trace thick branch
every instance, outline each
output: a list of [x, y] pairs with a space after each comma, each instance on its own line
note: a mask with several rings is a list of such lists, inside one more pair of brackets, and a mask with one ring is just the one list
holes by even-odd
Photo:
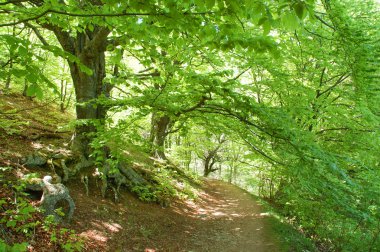
[[257, 147], [251, 143], [247, 140], [243, 138], [244, 142], [246, 142], [252, 149], [258, 153], [271, 161], [276, 163], [278, 164], [285, 165], [285, 164], [277, 160], [276, 160], [268, 155], [263, 151], [261, 150]]
[[375, 130], [365, 129], [361, 129], [363, 130], [358, 129], [354, 129], [346, 127], [343, 127], [339, 128], [333, 128], [323, 129], [315, 133], [318, 134], [322, 134], [329, 131], [348, 131], [352, 130], [353, 131], [364, 132], [373, 133], [374, 131]]
[[176, 113], [176, 116], [180, 116], [182, 114], [186, 113], [191, 112], [203, 106], [207, 100], [208, 100], [212, 99], [205, 96], [202, 96], [199, 102], [193, 106], [187, 109], [184, 109]]
[[89, 43], [86, 47], [86, 49], [88, 49], [98, 51], [105, 51], [107, 44], [105, 43], [106, 41], [107, 36], [109, 35], [111, 31], [107, 28], [106, 27], [102, 27], [95, 35], [95, 37]]

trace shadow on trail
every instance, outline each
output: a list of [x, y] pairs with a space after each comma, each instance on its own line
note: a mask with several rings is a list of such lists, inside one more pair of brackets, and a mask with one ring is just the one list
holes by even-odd
[[119, 204], [112, 204], [107, 200], [100, 200], [96, 196], [84, 197], [76, 194], [78, 204], [77, 213], [73, 220], [79, 232], [93, 241], [93, 245], [89, 250], [94, 251], [143, 251], [147, 248], [154, 249], [150, 251], [198, 251], [202, 252], [213, 251], [243, 252], [278, 251], [278, 245], [262, 207], [246, 192], [235, 186], [219, 181], [210, 180], [205, 182], [204, 190], [196, 201], [175, 202], [171, 207], [164, 209], [157, 205], [144, 203], [137, 200], [130, 196], [125, 195]]

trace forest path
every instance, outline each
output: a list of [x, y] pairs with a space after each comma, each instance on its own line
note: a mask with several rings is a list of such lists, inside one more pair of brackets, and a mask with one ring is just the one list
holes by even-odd
[[171, 207], [163, 208], [154, 204], [150, 204], [139, 201], [129, 194], [122, 195], [122, 201], [117, 204], [110, 203], [109, 200], [101, 200], [96, 196], [83, 197], [83, 189], [73, 186], [70, 190], [77, 205], [76, 213], [72, 225], [83, 236], [88, 237], [92, 244], [85, 250], [90, 251], [147, 251], [151, 252], [166, 251], [218, 252], [222, 251], [235, 252], [259, 252], [263, 251], [274, 252], [281, 251], [274, 232], [263, 209], [249, 193], [233, 185], [221, 181], [211, 180], [206, 180], [202, 186], [203, 190], [197, 200], [179, 201], [173, 203]]
[[207, 180], [205, 183], [204, 192], [197, 203], [187, 202], [191, 214], [194, 219], [195, 232], [192, 233], [190, 237], [195, 251], [253, 251], [257, 252], [266, 251], [279, 251], [279, 247], [273, 233], [270, 229], [270, 225], [262, 208], [254, 199], [250, 194], [236, 186], [221, 181], [213, 180]]

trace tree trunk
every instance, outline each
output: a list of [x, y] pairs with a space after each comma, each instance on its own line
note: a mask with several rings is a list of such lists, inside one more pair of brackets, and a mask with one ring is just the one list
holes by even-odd
[[[8, 73], [5, 85], [5, 90], [6, 92], [9, 91], [10, 87], [11, 79], [11, 75], [12, 77], [11, 71], [13, 67], [13, 59], [11, 58], [9, 62], [9, 73]], [[12, 55], [12, 53], [10, 57], [14, 57]]]
[[76, 131], [76, 136], [74, 142], [73, 149], [84, 155], [87, 158], [91, 152], [89, 145], [93, 136], [88, 134], [96, 132], [96, 127], [103, 125], [106, 114], [104, 107], [96, 103], [96, 99], [102, 94], [103, 80], [105, 76], [105, 63], [104, 52], [100, 52], [96, 55], [86, 54], [81, 57], [82, 62], [94, 72], [91, 76], [81, 72], [78, 66], [74, 63], [70, 63], [70, 68], [76, 94], [76, 99], [77, 103], [76, 108], [77, 120], [93, 120], [84, 125], [77, 126]]
[[221, 135], [218, 140], [218, 144], [214, 149], [210, 150], [208, 150], [204, 156], [204, 175], [206, 178], [209, 174], [218, 170], [217, 168], [213, 168], [213, 167], [218, 160], [218, 152], [221, 147], [226, 140], [225, 140], [223, 135]]
[[165, 153], [165, 145], [164, 147], [165, 140], [168, 134], [168, 130], [170, 126], [171, 121], [169, 116], [166, 115], [162, 116], [158, 116], [154, 113], [152, 116], [151, 136], [150, 137], [152, 148], [151, 146], [152, 154], [156, 156], [158, 156], [157, 157], [165, 160], [167, 159]]
[[[68, 93], [68, 82], [62, 78], [60, 82], [60, 88], [61, 92], [60, 95], [60, 111], [63, 113], [65, 113], [66, 109], [69, 107], [71, 99], [72, 94], [71, 90], [69, 95]], [[63, 65], [62, 74], [66, 71], [66, 64]]]
[[191, 150], [189, 151], [185, 151], [185, 158], [186, 156], [185, 161], [186, 159], [185, 164], [186, 170], [190, 171], [190, 167], [192, 160], [192, 152]]
[[215, 150], [211, 152], [210, 152], [206, 158], [205, 157], [204, 166], [204, 177], [208, 177], [210, 173], [211, 173], [217, 170], [217, 167], [215, 170], [213, 167], [217, 161], [216, 158], [216, 152]]
[[66, 108], [65, 107], [65, 102], [67, 94], [67, 82], [65, 80], [61, 80], [61, 86], [60, 103], [60, 110], [63, 114], [64, 113]]
[[228, 184], [229, 182], [231, 184], [232, 183], [233, 173], [233, 167], [231, 164], [229, 167]]
[[72, 147], [73, 151], [82, 158], [88, 159], [91, 152], [90, 143], [94, 136], [98, 127], [103, 126], [107, 111], [106, 107], [97, 103], [97, 99], [102, 95], [109, 97], [112, 86], [108, 85], [103, 82], [105, 75], [105, 54], [107, 43], [107, 37], [110, 32], [107, 28], [101, 27], [95, 27], [93, 31], [86, 31], [82, 33], [77, 33], [75, 38], [70, 33], [54, 26], [45, 25], [54, 32], [63, 49], [68, 52], [77, 57], [81, 62], [84, 65], [92, 71], [90, 75], [82, 71], [81, 67], [76, 62], [68, 61], [68, 63], [75, 91], [77, 105], [76, 108], [77, 120], [86, 120], [77, 126]]
[[204, 177], [209, 177], [207, 176], [211, 173], [210, 169], [209, 165], [210, 167], [211, 156], [209, 156], [211, 155], [207, 156], [204, 162]]
[[24, 82], [24, 86], [22, 95], [26, 97], [27, 97], [28, 82], [25, 78]]
[[[11, 72], [13, 68], [13, 59], [14, 55], [12, 50], [9, 50], [9, 58], [10, 56], [9, 63], [9, 73], [8, 73], [5, 85], [5, 92], [8, 92], [10, 88], [11, 80], [11, 76], [12, 76]], [[12, 36], [15, 37], [16, 35], [16, 26], [13, 26], [12, 31]]]

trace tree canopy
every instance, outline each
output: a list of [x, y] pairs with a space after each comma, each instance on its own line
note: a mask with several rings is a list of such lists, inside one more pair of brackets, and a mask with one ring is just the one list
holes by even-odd
[[77, 170], [95, 164], [104, 168], [108, 161], [121, 156], [125, 146], [139, 146], [140, 150], [174, 164], [184, 170], [192, 169], [206, 176], [215, 176], [249, 189], [280, 207], [281, 214], [293, 220], [306, 234], [335, 251], [375, 251], [380, 249], [380, 159], [380, 36], [379, 3], [371, 1], [324, 0], [236, 1], [206, 0], [172, 0], [126, 1], [104, 0], [9, 0], [0, 2], [1, 77], [5, 90], [23, 90], [25, 95], [47, 100], [48, 96], [60, 98], [62, 111], [73, 106], [76, 111], [74, 150], [78, 157]]

